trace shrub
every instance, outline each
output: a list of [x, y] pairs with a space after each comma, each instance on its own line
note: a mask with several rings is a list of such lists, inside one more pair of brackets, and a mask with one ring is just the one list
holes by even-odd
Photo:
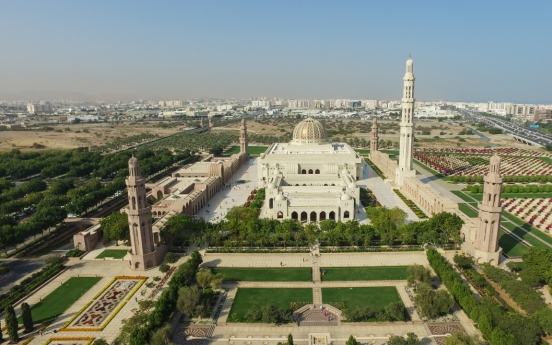
[[162, 273], [166, 273], [170, 270], [170, 266], [166, 264], [163, 264], [159, 266], [159, 271]]
[[18, 335], [18, 323], [15, 312], [14, 308], [12, 306], [8, 306], [5, 310], [5, 321], [7, 329], [8, 337], [10, 341], [15, 343], [19, 340]]
[[34, 328], [31, 310], [30, 306], [26, 303], [22, 303], [21, 308], [21, 315], [25, 331], [26, 333], [30, 332]]
[[170, 264], [176, 263], [180, 258], [180, 256], [172, 252], [168, 252], [165, 257], [165, 262], [166, 262]]

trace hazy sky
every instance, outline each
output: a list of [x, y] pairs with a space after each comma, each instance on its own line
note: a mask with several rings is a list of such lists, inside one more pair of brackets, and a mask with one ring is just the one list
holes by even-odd
[[306, 1], [293, 0], [217, 1], [51, 1], [4, 1], [0, 3], [0, 95], [37, 91], [80, 93], [86, 95], [110, 95], [146, 98], [250, 97], [257, 96], [292, 98], [361, 98], [396, 99], [400, 98], [406, 58], [411, 54], [415, 64], [416, 98], [422, 100], [506, 101], [552, 103], [552, 1]]

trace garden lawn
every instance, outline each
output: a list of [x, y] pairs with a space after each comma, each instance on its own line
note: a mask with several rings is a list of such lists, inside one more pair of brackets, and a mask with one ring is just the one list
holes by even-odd
[[370, 152], [370, 150], [364, 149], [355, 149], [355, 151], [361, 155], [368, 155]]
[[479, 213], [473, 210], [465, 204], [464, 203], [460, 203], [461, 204], [458, 204], [460, 212], [461, 211], [469, 217], [472, 218], [477, 218]]
[[386, 286], [384, 287], [370, 287], [350, 288], [346, 287], [340, 288], [323, 288], [322, 293], [323, 303], [336, 302], [343, 302], [346, 308], [353, 311], [357, 307], [363, 307], [367, 306], [374, 310], [382, 310], [391, 303], [402, 301], [395, 286]]
[[[248, 153], [251, 155], [259, 155], [265, 152], [268, 147], [269, 146], [248, 146]], [[240, 152], [240, 147], [238, 146], [233, 146], [222, 154], [225, 156], [229, 156], [233, 154], [236, 154]]]
[[453, 195], [454, 194], [463, 200], [470, 203], [472, 202], [476, 202], [478, 200], [475, 200], [470, 196], [467, 195], [461, 191], [452, 191]]
[[107, 258], [108, 257], [117, 259], [121, 259], [124, 258], [128, 251], [128, 250], [107, 249], [106, 249], [98, 255], [95, 259]]
[[[524, 230], [518, 229], [516, 233], [522, 238], [531, 237], [526, 234], [521, 234], [523, 231], [531, 233], [532, 235], [541, 239], [547, 243], [552, 245], [552, 238], [544, 233], [540, 230], [534, 227], [506, 211], [503, 211], [502, 214], [503, 218], [509, 221], [522, 228]], [[538, 245], [540, 246], [543, 245], [542, 242]]]
[[239, 288], [234, 299], [228, 318], [229, 322], [239, 322], [247, 312], [250, 309], [261, 309], [270, 304], [272, 304], [279, 308], [283, 308], [290, 309], [290, 302], [306, 302], [310, 304], [312, 303], [312, 288]]
[[213, 273], [220, 273], [224, 276], [224, 281], [285, 281], [312, 281], [311, 268], [215, 268], [212, 269]]
[[528, 251], [528, 248], [520, 242], [510, 235], [501, 230], [500, 231], [499, 246], [503, 249], [504, 253], [511, 257], [521, 257], [524, 253]]
[[[31, 311], [33, 320], [35, 324], [39, 324], [53, 321], [57, 317], [63, 313], [85, 293], [100, 280], [103, 279], [100, 277], [72, 277], [53, 291], [39, 302], [31, 307]], [[21, 317], [18, 319], [19, 323], [23, 323]]]
[[321, 279], [324, 281], [357, 281], [380, 280], [406, 280], [408, 276], [407, 270], [407, 266], [377, 266], [373, 267], [342, 267], [322, 268], [325, 272]]

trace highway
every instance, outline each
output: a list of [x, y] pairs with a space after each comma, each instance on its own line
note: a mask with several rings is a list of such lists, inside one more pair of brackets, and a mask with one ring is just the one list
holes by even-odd
[[534, 129], [527, 128], [510, 122], [494, 118], [483, 116], [471, 111], [463, 111], [466, 119], [484, 123], [489, 126], [496, 128], [502, 129], [505, 133], [510, 135], [519, 141], [534, 146], [541, 147], [552, 146], [552, 135], [547, 134]]

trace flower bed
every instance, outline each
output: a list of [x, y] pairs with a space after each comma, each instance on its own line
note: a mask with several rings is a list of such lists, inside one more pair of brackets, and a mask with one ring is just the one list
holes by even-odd
[[548, 233], [552, 228], [552, 199], [536, 198], [505, 198], [500, 200], [504, 206], [504, 210], [508, 211], [522, 220], [541, 230]]
[[152, 300], [160, 290], [165, 284], [176, 269], [176, 267], [171, 267], [167, 273], [165, 275], [159, 282], [155, 288], [153, 290], [148, 298], [148, 300]]
[[535, 157], [552, 157], [552, 154], [544, 152], [517, 148], [426, 148], [414, 147], [414, 152], [444, 153], [463, 154], [493, 155], [495, 154], [502, 155], [516, 156]]
[[393, 189], [394, 191], [409, 208], [415, 213], [417, 217], [421, 219], [428, 218], [426, 214], [413, 202], [405, 197], [398, 189]]
[[[93, 337], [55, 337], [48, 339], [43, 345], [47, 345], [53, 342], [58, 341], [70, 341], [72, 342], [77, 341], [82, 342], [82, 345], [90, 345], [95, 338]], [[81, 345], [79, 344], [74, 344], [77, 345]]]
[[[148, 277], [140, 276], [116, 276], [90, 301], [82, 308], [69, 320], [68, 320], [60, 330], [61, 331], [99, 331], [103, 330], [126, 304], [128, 301], [144, 283]], [[95, 325], [98, 327], [81, 327], [85, 325]], [[130, 283], [121, 283], [120, 281], [130, 280]], [[102, 322], [103, 317], [110, 315], [106, 320]], [[117, 306], [115, 310], [112, 310]]]

